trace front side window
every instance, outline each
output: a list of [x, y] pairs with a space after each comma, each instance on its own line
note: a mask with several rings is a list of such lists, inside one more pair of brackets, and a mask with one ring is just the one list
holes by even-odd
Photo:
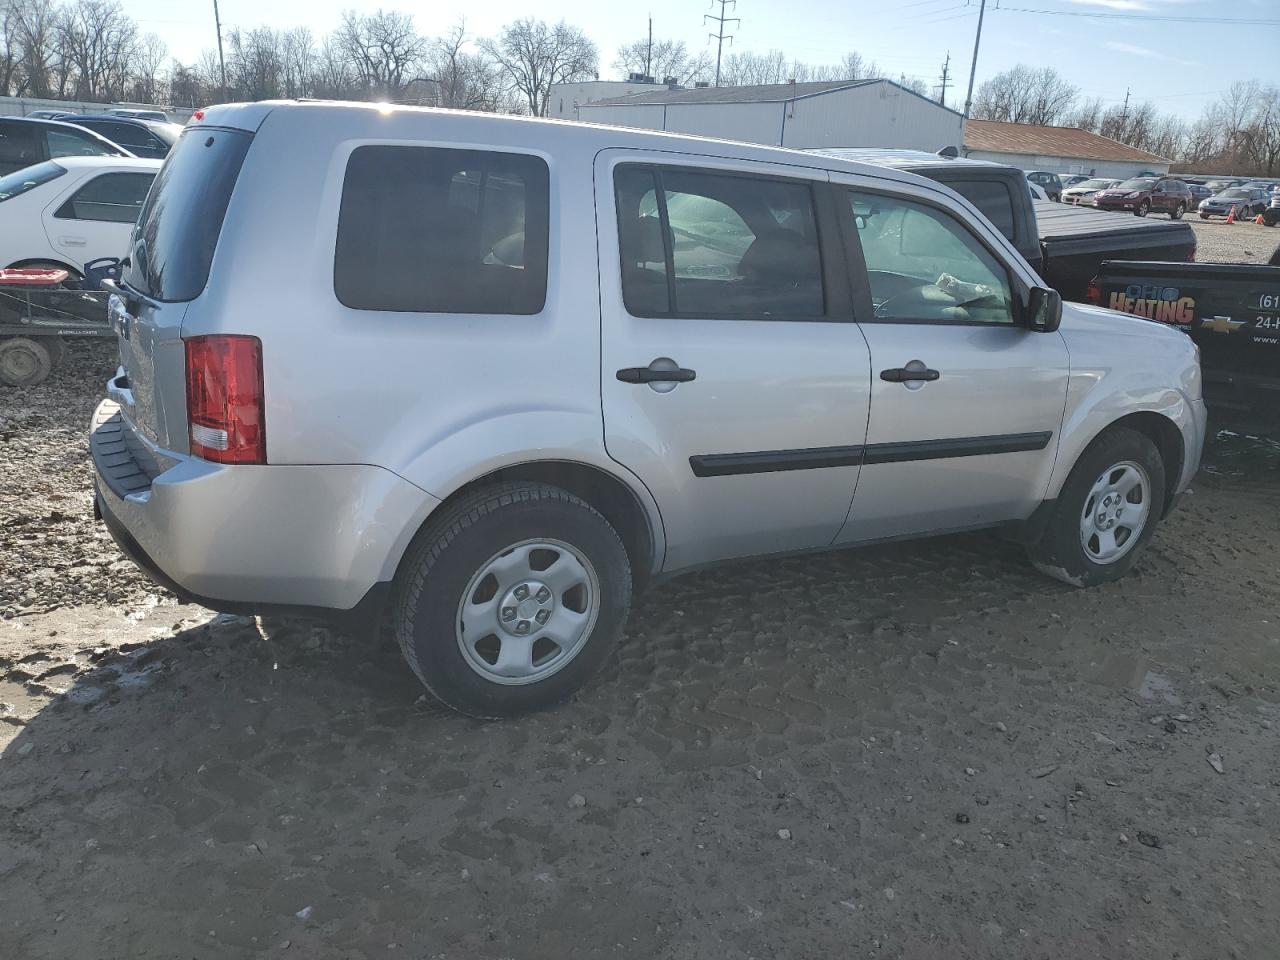
[[624, 165], [615, 175], [623, 292], [627, 308], [633, 315], [753, 319], [801, 319], [822, 317], [825, 311], [822, 270], [812, 191], [806, 183], [759, 177]]
[[56, 210], [55, 218], [121, 223], [136, 223], [155, 175], [150, 173], [110, 173], [94, 177]]
[[401, 312], [533, 315], [545, 305], [548, 267], [549, 169], [542, 159], [527, 155], [468, 150], [409, 146], [370, 145], [356, 148], [348, 161], [340, 207], [334, 270], [335, 291], [340, 303], [356, 309]]
[[108, 144], [90, 136], [74, 131], [50, 130], [45, 133], [50, 158], [69, 156], [107, 156], [115, 153]]
[[958, 219], [937, 208], [904, 198], [850, 191], [847, 198], [866, 266], [876, 319], [888, 321], [1015, 324], [1013, 298], [1007, 270]]

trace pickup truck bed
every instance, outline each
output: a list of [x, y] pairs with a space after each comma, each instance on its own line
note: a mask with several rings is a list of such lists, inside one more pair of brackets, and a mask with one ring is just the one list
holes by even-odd
[[1183, 263], [1195, 260], [1196, 244], [1194, 232], [1188, 223], [1137, 217], [1132, 214], [1110, 212], [1049, 201], [1033, 200], [1043, 259], [1040, 267], [1043, 278], [1066, 299], [1080, 301], [1086, 299], [1089, 283], [1097, 273], [1103, 261], [1122, 255], [1127, 260], [1178, 261]]
[[1145, 317], [1184, 329], [1200, 347], [1206, 401], [1214, 414], [1239, 420], [1270, 433], [1280, 431], [1280, 266], [1234, 264], [1107, 261], [1101, 265], [1091, 298], [1102, 306]]

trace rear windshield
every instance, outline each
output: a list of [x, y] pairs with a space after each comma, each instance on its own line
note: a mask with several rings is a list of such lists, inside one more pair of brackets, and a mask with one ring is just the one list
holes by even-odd
[[0, 202], [10, 199], [63, 175], [66, 171], [63, 167], [53, 162], [43, 162], [0, 177]]
[[252, 137], [246, 132], [208, 128], [190, 128], [170, 153], [158, 175], [143, 208], [131, 241], [130, 261], [124, 280], [132, 287], [154, 299], [165, 302], [188, 301], [199, 295], [207, 282], [210, 265], [230, 197]]

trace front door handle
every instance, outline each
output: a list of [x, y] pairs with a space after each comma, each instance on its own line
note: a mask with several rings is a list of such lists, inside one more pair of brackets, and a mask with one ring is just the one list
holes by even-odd
[[903, 383], [917, 381], [933, 382], [940, 379], [940, 372], [929, 368], [914, 368], [904, 367], [902, 368], [893, 368], [882, 370], [879, 375], [881, 380], [889, 382]]
[[61, 236], [57, 239], [59, 243], [64, 246], [85, 246], [87, 242], [84, 238], [72, 236]]
[[647, 367], [624, 368], [617, 371], [616, 378], [622, 382], [636, 384], [667, 383], [687, 383], [696, 379], [696, 370], [675, 366], [668, 367], [664, 366], [655, 367], [651, 365]]

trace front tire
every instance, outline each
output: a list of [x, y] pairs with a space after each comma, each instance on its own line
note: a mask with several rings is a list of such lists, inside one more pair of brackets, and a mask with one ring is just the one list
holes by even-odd
[[1042, 573], [1074, 586], [1092, 586], [1120, 579], [1130, 570], [1152, 535], [1163, 512], [1166, 488], [1164, 463], [1153, 441], [1143, 433], [1124, 427], [1114, 427], [1095, 439], [1077, 461], [1055, 502], [1049, 523], [1040, 541], [1027, 547], [1031, 561]]
[[1150, 210], [1150, 203], [1146, 200], [1141, 200], [1135, 211], [1135, 215], [1139, 217], [1146, 217]]
[[487, 487], [447, 509], [417, 540], [397, 578], [398, 597], [394, 610], [395, 632], [406, 661], [435, 699], [467, 716], [492, 719], [518, 716], [560, 703], [582, 687], [601, 668], [615, 648], [629, 613], [632, 585], [630, 562], [619, 535], [598, 511], [569, 492], [547, 484], [520, 482]]

